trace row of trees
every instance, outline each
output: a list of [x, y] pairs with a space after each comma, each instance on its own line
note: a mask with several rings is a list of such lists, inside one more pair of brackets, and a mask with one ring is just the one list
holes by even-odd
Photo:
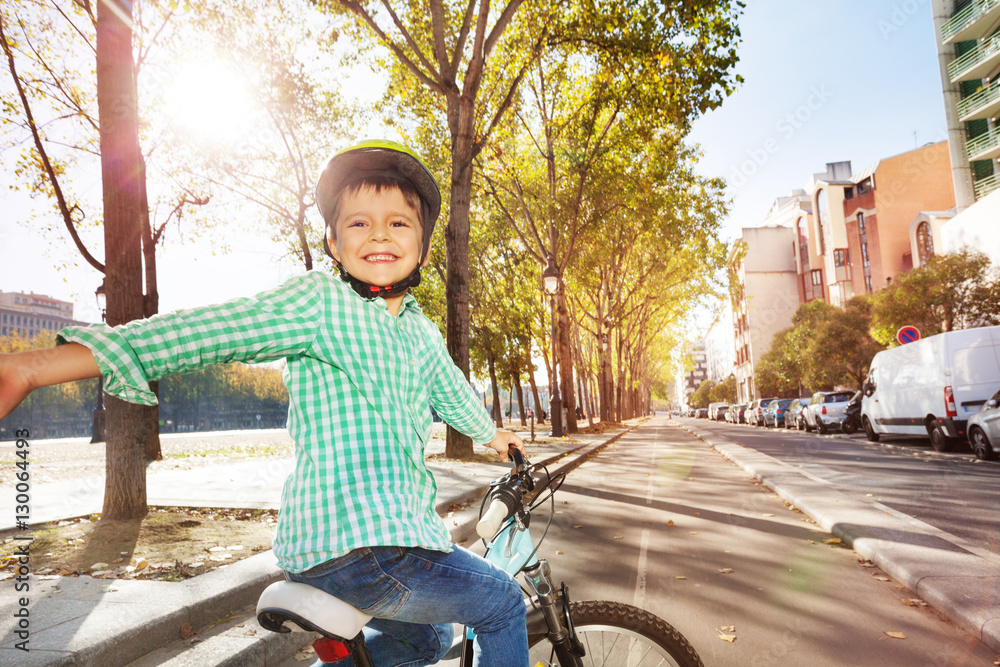
[[[279, 427], [284, 425], [288, 406], [288, 395], [279, 370], [272, 367], [233, 363], [209, 368], [195, 373], [167, 376], [160, 382], [161, 416], [166, 423], [164, 431], [197, 430], [223, 422], [230, 423], [239, 415], [252, 415], [251, 419], [242, 421], [260, 427]], [[41, 388], [30, 394], [12, 414], [0, 421], [0, 433], [11, 437], [16, 429], [28, 428], [35, 438], [90, 435], [92, 426], [92, 414], [97, 402], [98, 380], [92, 379]], [[30, 338], [15, 334], [0, 338], [0, 354], [54, 346], [56, 336], [51, 332], [42, 332]]]
[[935, 257], [925, 266], [900, 275], [893, 283], [873, 294], [853, 297], [840, 309], [819, 299], [802, 305], [792, 318], [792, 326], [775, 335], [770, 348], [755, 366], [755, 383], [762, 395], [787, 397], [807, 395], [811, 391], [831, 390], [836, 387], [860, 388], [866, 378], [871, 360], [878, 351], [897, 345], [895, 335], [901, 326], [915, 325], [924, 337], [958, 329], [1000, 324], [1000, 269], [991, 266], [988, 258], [979, 251], [968, 250]]
[[691, 396], [688, 400], [688, 405], [693, 408], [707, 408], [711, 403], [718, 402], [733, 404], [737, 401], [736, 379], [734, 375], [730, 375], [724, 380], [717, 383], [711, 380], [704, 381]]
[[[0, 5], [0, 37], [14, 89], [3, 92], [1, 111], [20, 187], [50, 200], [56, 213], [32, 222], [65, 226], [85, 261], [106, 275], [109, 324], [157, 313], [156, 248], [174, 228], [212, 236], [224, 248], [224, 221], [238, 221], [240, 233], [260, 232], [283, 244], [308, 270], [327, 261], [316, 257], [323, 226], [313, 210], [313, 180], [326, 154], [375, 120], [392, 126], [426, 156], [446, 187], [447, 224], [440, 227], [434, 268], [421, 297], [440, 318], [452, 356], [461, 369], [532, 381], [532, 358], [557, 359], [550, 373], [560, 388], [572, 433], [577, 404], [612, 421], [640, 410], [668, 366], [672, 329], [721, 264], [723, 249], [716, 236], [724, 206], [721, 182], [694, 175], [695, 152], [683, 143], [693, 117], [720, 104], [736, 85], [739, 0], [679, 3], [555, 0], [416, 5], [345, 0], [306, 3], [299, 0], [188, 3], [164, 0], [143, 3], [18, 0]], [[108, 401], [108, 482], [104, 516], [125, 518], [145, 513], [142, 459], [157, 455], [156, 411]], [[241, 132], [227, 144], [196, 139], [179, 119], [176, 64], [201, 53], [201, 66], [225, 64], [230, 75], [252, 84], [245, 108], [227, 120]], [[354, 109], [335, 84], [347, 68], [370, 67], [387, 76], [385, 98], [373, 109]], [[551, 263], [558, 276], [555, 337], [548, 336], [538, 274]], [[471, 441], [449, 431], [449, 456], [471, 456]], [[87, 196], [86, 175], [99, 164], [104, 188], [100, 197]]]

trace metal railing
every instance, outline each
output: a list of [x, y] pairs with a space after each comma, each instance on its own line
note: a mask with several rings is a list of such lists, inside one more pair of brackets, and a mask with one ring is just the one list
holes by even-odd
[[980, 89], [974, 94], [960, 100], [956, 106], [959, 117], [962, 118], [983, 106], [1000, 98], [1000, 80], [997, 80]]
[[980, 44], [977, 48], [957, 59], [948, 65], [949, 75], [953, 82], [957, 80], [962, 73], [984, 62], [990, 58], [1000, 53], [1000, 35], [996, 35]]
[[984, 14], [994, 7], [1000, 4], [1000, 0], [975, 0], [963, 9], [941, 26], [942, 42], [947, 42], [958, 33], [976, 21]]
[[977, 180], [974, 185], [975, 193], [977, 199], [980, 199], [1000, 187], [1000, 174], [994, 174], [994, 175], [981, 179]]
[[986, 150], [1000, 146], [1000, 129], [992, 127], [989, 131], [966, 142], [967, 155], [970, 160], [981, 159], [974, 157]]

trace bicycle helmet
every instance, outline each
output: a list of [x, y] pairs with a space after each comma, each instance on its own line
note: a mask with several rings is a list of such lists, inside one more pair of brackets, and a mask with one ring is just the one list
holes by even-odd
[[[420, 266], [427, 257], [436, 221], [440, 214], [441, 198], [439, 187], [434, 177], [416, 153], [403, 145], [387, 140], [368, 140], [335, 153], [327, 162], [318, 180], [316, 191], [316, 202], [327, 229], [334, 224], [333, 216], [339, 195], [345, 187], [371, 176], [383, 174], [391, 175], [409, 182], [416, 190], [422, 202], [423, 232], [423, 243], [421, 261], [411, 275], [399, 284], [387, 286], [376, 286], [365, 283], [348, 274], [342, 264], [338, 263], [340, 274], [362, 297], [371, 298], [397, 292], [420, 284]], [[325, 232], [323, 242], [324, 251], [333, 258]]]

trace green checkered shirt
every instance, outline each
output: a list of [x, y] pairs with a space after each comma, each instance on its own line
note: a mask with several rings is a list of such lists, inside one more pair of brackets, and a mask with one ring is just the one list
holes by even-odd
[[436, 482], [425, 463], [424, 448], [431, 434], [431, 406], [451, 425], [480, 443], [492, 441], [497, 431], [471, 386], [449, 357], [437, 327], [423, 314], [413, 297], [407, 294], [397, 317], [390, 315], [383, 299], [364, 300], [339, 278], [312, 270], [258, 296], [158, 316], [112, 328], [105, 325], [63, 328], [57, 341], [81, 343], [92, 350], [105, 379], [105, 391], [124, 400], [150, 406], [157, 402], [147, 383], [172, 373], [192, 372], [212, 364], [287, 360], [284, 378], [290, 394], [288, 429], [295, 442], [295, 468], [284, 484], [274, 549], [280, 568], [298, 573], [359, 547], [380, 545], [413, 546], [448, 552], [452, 547], [444, 521], [435, 513]]

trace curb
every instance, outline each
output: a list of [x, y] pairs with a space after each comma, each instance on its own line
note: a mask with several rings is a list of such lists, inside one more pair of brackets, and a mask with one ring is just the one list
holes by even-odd
[[746, 471], [785, 500], [913, 592], [952, 621], [994, 650], [1000, 652], [1000, 607], [995, 594], [1000, 576], [1000, 567], [945, 539], [942, 532], [918, 521], [886, 511], [875, 504], [857, 500], [838, 490], [832, 484], [809, 478], [774, 458], [715, 435], [701, 433], [671, 419], [672, 424], [685, 430]]

